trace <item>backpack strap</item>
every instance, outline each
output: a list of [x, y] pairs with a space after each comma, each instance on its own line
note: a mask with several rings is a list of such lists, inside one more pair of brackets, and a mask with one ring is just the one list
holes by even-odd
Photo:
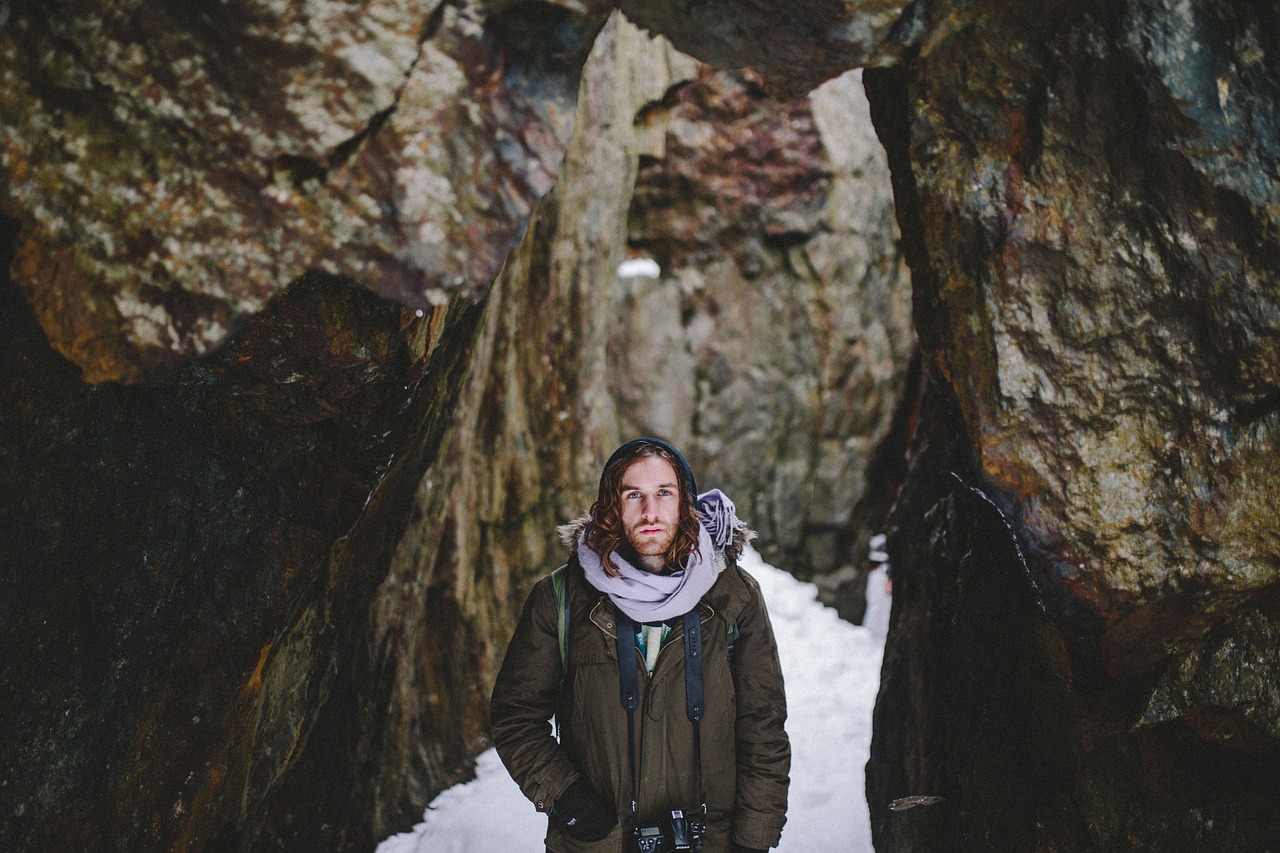
[[552, 586], [557, 608], [557, 625], [562, 676], [567, 669], [567, 644], [569, 621], [569, 597], [567, 593], [567, 564], [559, 567], [550, 574]]
[[[726, 631], [727, 651], [729, 660], [732, 665], [734, 655], [736, 642], [740, 634], [736, 621], [731, 622], [727, 622]], [[734, 558], [732, 564], [740, 579], [745, 579], [743, 571]]]
[[555, 733], [557, 741], [562, 741], [562, 730], [567, 728], [568, 713], [567, 692], [567, 651], [568, 631], [570, 622], [569, 599], [567, 588], [567, 565], [561, 565], [550, 574], [557, 612], [557, 630], [561, 669], [555, 715]]

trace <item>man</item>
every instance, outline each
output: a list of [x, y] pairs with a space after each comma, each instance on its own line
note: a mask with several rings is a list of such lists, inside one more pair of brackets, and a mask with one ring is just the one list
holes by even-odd
[[[758, 584], [734, 563], [753, 534], [737, 520], [732, 502], [716, 489], [697, 497], [694, 476], [682, 455], [665, 441], [643, 437], [623, 444], [604, 466], [596, 502], [587, 516], [559, 530], [569, 552], [559, 599], [553, 577], [542, 578], [531, 592], [498, 676], [492, 699], [492, 729], [499, 756], [526, 796], [549, 815], [547, 852], [626, 853], [637, 850], [699, 849], [692, 836], [700, 836], [704, 853], [750, 853], [776, 846], [785, 820], [790, 759], [783, 680], [772, 630]], [[568, 600], [563, 669], [559, 603]], [[547, 723], [554, 714], [560, 734], [558, 742]]]

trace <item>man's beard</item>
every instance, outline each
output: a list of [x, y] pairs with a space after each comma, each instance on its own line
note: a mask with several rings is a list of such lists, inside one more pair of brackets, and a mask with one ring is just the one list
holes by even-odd
[[[675, 537], [675, 530], [669, 526], [650, 523], [642, 523], [627, 532], [628, 543], [635, 552], [642, 556], [658, 556], [666, 554], [670, 549]], [[639, 531], [653, 527], [662, 527], [662, 533], [654, 536], [641, 536]]]

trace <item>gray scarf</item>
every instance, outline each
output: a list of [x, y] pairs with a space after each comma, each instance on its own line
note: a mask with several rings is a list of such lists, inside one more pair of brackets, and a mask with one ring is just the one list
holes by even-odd
[[585, 530], [577, 542], [577, 555], [587, 580], [594, 588], [607, 594], [617, 607], [637, 622], [653, 622], [674, 618], [692, 610], [711, 587], [725, 567], [725, 561], [718, 554], [732, 538], [738, 523], [733, 503], [718, 490], [714, 489], [698, 497], [699, 523], [699, 547], [690, 555], [682, 569], [666, 574], [656, 574], [632, 565], [615, 551], [609, 559], [619, 576], [613, 576], [606, 572], [598, 554], [585, 543]]

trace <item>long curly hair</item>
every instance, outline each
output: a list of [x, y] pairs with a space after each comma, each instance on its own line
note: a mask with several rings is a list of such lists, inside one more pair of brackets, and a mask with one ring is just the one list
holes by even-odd
[[584, 531], [584, 538], [587, 545], [600, 556], [605, 571], [614, 577], [620, 575], [609, 559], [614, 552], [622, 552], [625, 556], [631, 548], [622, 519], [621, 504], [621, 490], [622, 478], [628, 468], [638, 460], [649, 457], [658, 457], [667, 461], [676, 473], [679, 498], [678, 522], [672, 544], [663, 556], [668, 567], [682, 567], [692, 553], [698, 550], [700, 524], [693, 496], [693, 488], [686, 475], [684, 466], [665, 447], [644, 442], [640, 442], [612, 460], [602, 473], [597, 499], [590, 509], [590, 519]]

